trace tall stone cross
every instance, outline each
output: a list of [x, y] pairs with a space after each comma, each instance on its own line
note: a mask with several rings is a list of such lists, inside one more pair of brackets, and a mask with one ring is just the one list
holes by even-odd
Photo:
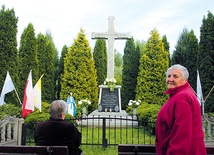
[[127, 39], [131, 38], [131, 33], [121, 33], [115, 32], [114, 27], [114, 22], [115, 18], [114, 16], [110, 16], [108, 19], [108, 32], [100, 33], [98, 33], [92, 32], [92, 36], [91, 34], [92, 39], [108, 39], [108, 51], [107, 56], [108, 54], [107, 63], [107, 77], [110, 78], [114, 78], [114, 40], [119, 39]]

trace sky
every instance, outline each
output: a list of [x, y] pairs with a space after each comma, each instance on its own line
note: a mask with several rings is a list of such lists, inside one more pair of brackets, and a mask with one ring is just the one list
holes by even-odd
[[[166, 35], [167, 39], [170, 44], [170, 54], [174, 50], [180, 35], [184, 29], [193, 30], [199, 41], [200, 37], [200, 29], [203, 17], [207, 17], [208, 11], [210, 11], [214, 14], [214, 0], [59, 0], [0, 0], [0, 6], [4, 5], [8, 9], [14, 9], [16, 17], [18, 17], [18, 30], [17, 39], [19, 44], [21, 35], [30, 22], [34, 27], [36, 35], [40, 33], [45, 35], [47, 31], [51, 33], [55, 45], [60, 55], [62, 49], [64, 45], [70, 47], [80, 31], [81, 27], [85, 31], [87, 39], [92, 49], [94, 48], [96, 40], [91, 39], [91, 32], [108, 32], [108, 16], [115, 16], [114, 26], [115, 32], [124, 33], [130, 33], [134, 40], [147, 41], [150, 36], [150, 32], [155, 28], [159, 32], [160, 36]], [[126, 40], [115, 40], [114, 48], [122, 54], [124, 50]]]

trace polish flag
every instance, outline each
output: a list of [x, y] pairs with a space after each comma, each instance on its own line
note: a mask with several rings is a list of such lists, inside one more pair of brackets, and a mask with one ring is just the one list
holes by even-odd
[[24, 97], [22, 107], [22, 116], [23, 118], [27, 116], [29, 114], [34, 111], [34, 107], [33, 92], [32, 76], [32, 71], [30, 71], [26, 84], [26, 86], [24, 92]]

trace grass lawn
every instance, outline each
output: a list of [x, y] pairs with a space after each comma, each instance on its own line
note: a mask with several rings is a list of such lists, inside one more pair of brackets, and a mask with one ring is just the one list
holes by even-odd
[[107, 148], [104, 150], [103, 151], [102, 146], [92, 146], [94, 147], [90, 146], [85, 147], [87, 146], [81, 146], [82, 151], [83, 149], [84, 155], [116, 155], [118, 154], [118, 150], [117, 146], [111, 146]]

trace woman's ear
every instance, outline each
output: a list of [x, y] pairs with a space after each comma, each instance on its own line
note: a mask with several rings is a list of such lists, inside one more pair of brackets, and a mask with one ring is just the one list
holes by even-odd
[[66, 114], [64, 113], [62, 113], [62, 116], [61, 116], [64, 121]]

